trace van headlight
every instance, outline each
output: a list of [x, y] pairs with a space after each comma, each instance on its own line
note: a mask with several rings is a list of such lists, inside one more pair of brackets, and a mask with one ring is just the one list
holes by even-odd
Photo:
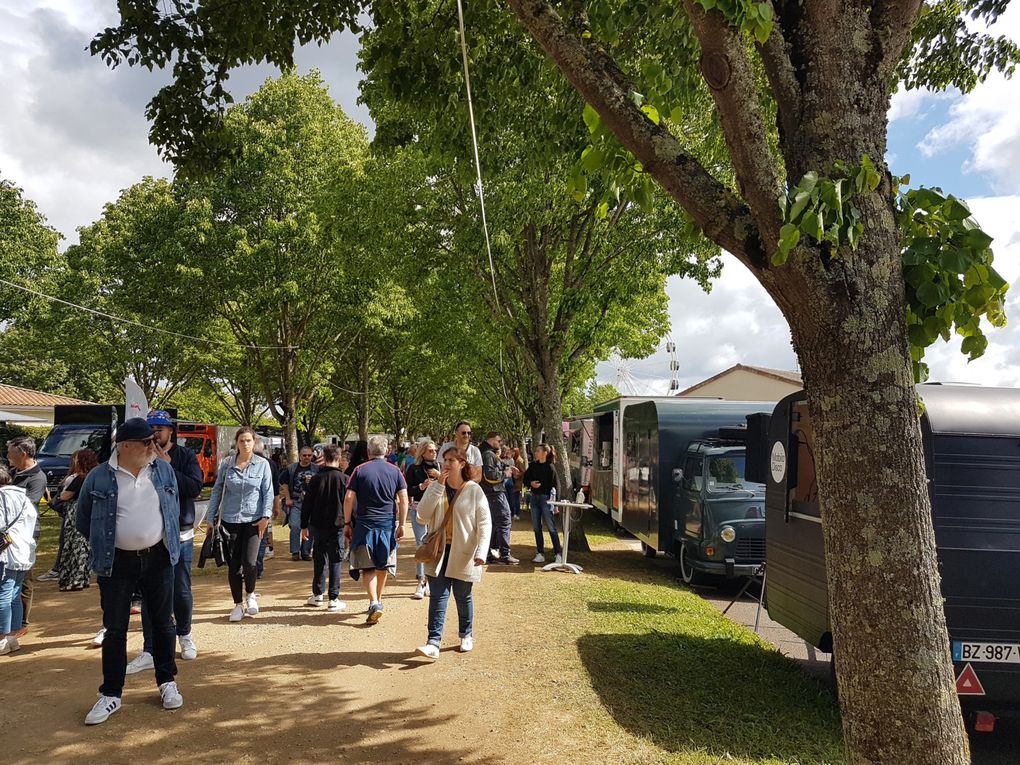
[[736, 532], [734, 528], [730, 526], [723, 526], [720, 531], [720, 537], [724, 542], [728, 543], [732, 543], [736, 538]]

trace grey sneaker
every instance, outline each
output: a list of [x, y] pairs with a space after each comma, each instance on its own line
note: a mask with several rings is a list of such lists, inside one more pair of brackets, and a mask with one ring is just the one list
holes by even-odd
[[155, 666], [152, 655], [147, 652], [143, 651], [128, 663], [125, 671], [127, 675], [135, 674], [144, 670], [151, 669]]
[[181, 652], [181, 658], [184, 660], [193, 660], [197, 658], [197, 646], [190, 632], [188, 635], [180, 636], [179, 640]]
[[180, 708], [184, 704], [183, 696], [179, 693], [176, 682], [171, 681], [159, 685], [159, 691], [162, 701], [163, 708], [168, 710]]

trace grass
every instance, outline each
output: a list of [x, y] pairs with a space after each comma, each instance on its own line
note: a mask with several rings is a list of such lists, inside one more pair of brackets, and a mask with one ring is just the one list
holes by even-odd
[[736, 762], [745, 765], [835, 765], [845, 763], [838, 706], [833, 692], [753, 632], [727, 619], [711, 604], [689, 590], [666, 582], [661, 567], [651, 566], [638, 552], [623, 546], [606, 521], [595, 516], [585, 528], [594, 552], [575, 556], [587, 574], [567, 581], [573, 607], [583, 612], [583, 619], [563, 619], [561, 639], [574, 641], [585, 688], [571, 699], [571, 706], [591, 706], [590, 691], [607, 715], [597, 727], [617, 726], [621, 735], [606, 743], [623, 754], [638, 749], [643, 753], [631, 761], [669, 765], [711, 765]]

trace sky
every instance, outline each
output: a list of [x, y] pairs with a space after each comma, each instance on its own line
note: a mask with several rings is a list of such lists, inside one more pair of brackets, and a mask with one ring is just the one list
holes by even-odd
[[[0, 177], [16, 182], [65, 239], [64, 245], [77, 241], [77, 228], [92, 223], [123, 190], [146, 175], [169, 176], [172, 171], [148, 142], [145, 104], [168, 79], [163, 73], [125, 67], [111, 70], [86, 51], [93, 34], [116, 20], [115, 0], [0, 0], [0, 93], [4, 94], [0, 117]], [[1002, 329], [989, 329], [989, 347], [984, 357], [969, 363], [959, 351], [960, 338], [930, 347], [927, 356], [932, 380], [1020, 386], [1020, 180], [1020, 75], [1010, 81], [994, 73], [970, 94], [903, 92], [893, 97], [887, 159], [895, 175], [911, 174], [911, 185], [937, 186], [967, 201], [980, 225], [994, 238], [995, 266], [1011, 285], [1006, 316], [1017, 318]], [[671, 331], [656, 353], [645, 359], [610, 360], [597, 368], [600, 382], [614, 383], [624, 393], [665, 394], [671, 384], [671, 359], [678, 361], [677, 385], [683, 389], [739, 363], [790, 370], [798, 369], [786, 322], [753, 277], [734, 259], [724, 254], [724, 272], [707, 295], [692, 281], [669, 279]], [[344, 33], [323, 47], [305, 46], [295, 56], [300, 72], [319, 68], [333, 95], [349, 115], [372, 128], [367, 110], [357, 102], [356, 38]], [[227, 86], [238, 101], [278, 72], [267, 65], [235, 71]], [[1020, 41], [1020, 4], [1014, 3], [993, 30]]]

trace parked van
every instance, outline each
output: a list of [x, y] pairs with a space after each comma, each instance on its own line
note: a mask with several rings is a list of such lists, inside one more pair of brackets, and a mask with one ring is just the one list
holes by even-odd
[[674, 471], [677, 484], [677, 504], [680, 524], [675, 552], [678, 560], [681, 579], [687, 584], [705, 583], [721, 577], [731, 578], [758, 574], [765, 557], [765, 485], [745, 479], [745, 442], [741, 439], [716, 438], [692, 442], [688, 447], [681, 468]]
[[204, 476], [204, 484], [209, 485], [215, 483], [219, 462], [227, 455], [234, 446], [234, 439], [240, 427], [235, 425], [222, 425], [188, 422], [178, 422], [177, 427], [177, 444], [191, 450], [196, 456]]
[[568, 419], [569, 431], [567, 442], [569, 467], [572, 485], [575, 490], [583, 490], [586, 497], [591, 497], [591, 485], [594, 454], [594, 423], [592, 415], [585, 415]]
[[[921, 429], [949, 637], [961, 701], [967, 714], [1020, 712], [1020, 581], [1017, 564], [1020, 559], [1020, 390], [959, 385], [922, 384], [916, 388], [923, 404]], [[816, 485], [812, 424], [803, 391], [780, 400], [771, 418], [750, 425], [768, 429], [768, 447], [752, 461], [766, 479], [766, 520], [767, 598], [769, 615], [818, 649], [833, 651], [821, 517]]]
[[[739, 479], [725, 485], [720, 481], [709, 487], [703, 471], [712, 469], [710, 452], [714, 449], [706, 439], [719, 439], [721, 431], [743, 425], [746, 415], [772, 410], [774, 402], [745, 402], [674, 397], [629, 404], [623, 411], [620, 486], [613, 489], [621, 498], [619, 524], [642, 542], [644, 552], [649, 558], [662, 551], [685, 559], [692, 564], [696, 558], [705, 572], [736, 575], [738, 562], [730, 542], [713, 542], [724, 524], [704, 517], [709, 490], [713, 489], [707, 512], [712, 512], [711, 505], [718, 503], [720, 517], [729, 517], [727, 508], [732, 502], [746, 516], [760, 493], [745, 487], [742, 473], [734, 475], [744, 456], [739, 444], [729, 448], [729, 458], [718, 452], [720, 471], [723, 459], [731, 462], [725, 476]], [[689, 456], [702, 475], [699, 491], [695, 491], [693, 477], [688, 488], [683, 487], [684, 468]], [[741, 560], [739, 565], [756, 566], [760, 561]], [[728, 448], [720, 443], [719, 447], [724, 453]], [[695, 522], [695, 516], [700, 513], [701, 521]]]

